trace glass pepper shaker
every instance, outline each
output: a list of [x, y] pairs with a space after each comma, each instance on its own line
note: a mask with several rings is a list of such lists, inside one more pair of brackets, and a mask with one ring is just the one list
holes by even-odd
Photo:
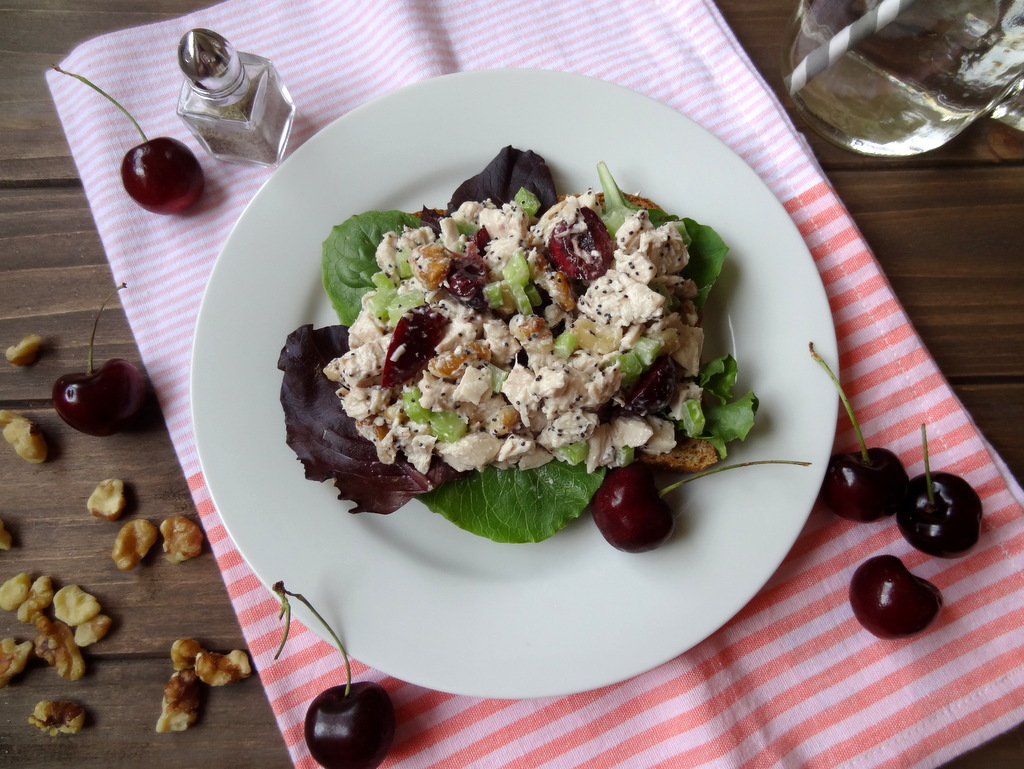
[[199, 28], [188, 31], [181, 39], [178, 48], [179, 65], [185, 76], [178, 100], [177, 113], [206, 151], [219, 160], [270, 166], [276, 166], [283, 157], [293, 121], [295, 107], [274, 66], [268, 59], [236, 50], [224, 37], [210, 30]]

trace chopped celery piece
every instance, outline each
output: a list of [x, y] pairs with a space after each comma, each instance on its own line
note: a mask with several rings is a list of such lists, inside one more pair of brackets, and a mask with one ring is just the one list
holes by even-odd
[[696, 438], [703, 434], [705, 427], [706, 421], [700, 401], [695, 399], [684, 400], [682, 412], [678, 421], [678, 426], [687, 436]]
[[443, 442], [452, 443], [458, 440], [466, 433], [467, 426], [455, 412], [431, 412], [429, 419], [430, 427], [437, 438]]
[[589, 452], [589, 444], [585, 441], [579, 441], [574, 443], [563, 446], [555, 450], [558, 459], [570, 465], [578, 465], [587, 460]]
[[397, 295], [397, 290], [390, 286], [385, 288], [381, 288], [369, 296], [366, 301], [368, 309], [380, 320], [387, 320], [389, 315], [389, 308], [394, 301]]
[[395, 288], [395, 283], [385, 272], [377, 272], [371, 276], [371, 280], [376, 287], [381, 290], [391, 289]]
[[429, 421], [432, 412], [420, 404], [421, 392], [418, 387], [412, 387], [404, 390], [402, 394], [403, 406], [406, 414], [410, 420], [419, 423], [425, 423]]
[[525, 315], [531, 314], [533, 310], [533, 305], [525, 288], [521, 285], [509, 284], [509, 288], [513, 298], [517, 311]]
[[460, 221], [456, 221], [456, 226], [459, 233], [468, 236], [474, 235], [479, 229], [479, 227], [468, 222]]
[[540, 208], [540, 201], [534, 193], [522, 186], [513, 198], [513, 203], [523, 209], [531, 216], [535, 216]]
[[530, 268], [522, 252], [516, 252], [508, 261], [503, 269], [503, 276], [510, 286], [515, 286], [524, 287], [529, 282], [530, 276]]
[[422, 291], [408, 291], [396, 294], [387, 307], [387, 315], [389, 323], [392, 325], [396, 324], [401, 316], [408, 310], [414, 307], [424, 304], [426, 300]]
[[617, 358], [620, 366], [620, 370], [624, 383], [630, 384], [636, 381], [644, 371], [644, 367], [638, 355], [632, 350], [622, 353], [620, 353]]
[[408, 249], [403, 249], [397, 253], [397, 260], [398, 274], [401, 279], [407, 279], [413, 276], [411, 265], [409, 263], [409, 257], [412, 252]]
[[524, 291], [533, 306], [539, 306], [543, 301], [538, 289], [533, 283], [527, 283], [524, 287]]
[[562, 333], [555, 339], [553, 349], [554, 354], [564, 359], [569, 358], [578, 346], [578, 338], [572, 333], [567, 331]]
[[614, 466], [619, 467], [624, 467], [633, 463], [635, 456], [635, 451], [633, 447], [629, 446], [624, 446], [615, 448], [614, 459]]
[[491, 388], [493, 393], [497, 394], [501, 393], [503, 384], [509, 373], [500, 367], [490, 363], [487, 364], [491, 374]]
[[487, 300], [488, 304], [491, 308], [499, 308], [503, 306], [504, 302], [504, 281], [495, 281], [485, 284], [483, 291], [484, 295]]
[[650, 367], [655, 361], [662, 346], [660, 341], [646, 337], [641, 337], [634, 346], [633, 350], [645, 368]]

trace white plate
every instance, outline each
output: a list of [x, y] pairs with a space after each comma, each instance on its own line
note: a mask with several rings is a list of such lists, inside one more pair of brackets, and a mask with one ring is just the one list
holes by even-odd
[[[700, 642], [736, 614], [773, 574], [800, 532], [813, 503], [832, 444], [837, 400], [832, 385], [808, 355], [809, 340], [832, 362], [837, 354], [831, 316], [814, 263], [789, 216], [749, 166], [705, 130], [661, 103], [606, 82], [546, 71], [501, 70], [464, 73], [420, 82], [352, 111], [306, 142], [277, 170], [242, 215], [216, 263], [200, 312], [192, 365], [192, 402], [198, 452], [214, 503], [245, 560], [268, 586], [278, 580], [309, 598], [340, 633], [353, 657], [395, 677], [437, 690], [488, 697], [515, 698], [568, 694], [615, 683], [658, 666]], [[338, 322], [320, 285], [320, 246], [334, 225], [363, 210], [444, 206], [452, 191], [508, 144], [540, 153], [552, 168], [560, 192], [597, 187], [596, 163], [605, 160], [623, 189], [642, 193], [670, 211], [713, 226], [731, 247], [730, 258], [707, 306], [708, 354], [733, 353], [740, 363], [740, 388], [753, 388], [762, 402], [758, 425], [729, 460], [790, 459], [813, 461], [813, 467], [762, 466], [701, 478], [669, 498], [678, 510], [678, 530], [672, 542], [646, 555], [626, 555], [606, 545], [587, 514], [540, 544], [501, 545], [464, 532], [415, 501], [390, 516], [348, 514], [330, 484], [310, 483], [285, 440], [276, 360], [287, 335], [301, 324], [328, 325]]]

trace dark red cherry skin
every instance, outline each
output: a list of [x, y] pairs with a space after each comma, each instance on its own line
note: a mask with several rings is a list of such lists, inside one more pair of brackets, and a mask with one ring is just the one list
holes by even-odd
[[891, 555], [880, 555], [868, 559], [854, 571], [849, 590], [851, 607], [855, 616], [862, 626], [877, 637], [885, 639], [905, 638], [920, 633], [932, 624], [938, 616], [943, 603], [940, 591], [931, 583], [911, 573], [898, 557]]
[[597, 213], [590, 208], [582, 207], [578, 211], [578, 218], [571, 224], [563, 220], [554, 227], [548, 240], [548, 247], [551, 259], [559, 270], [571, 279], [595, 280], [605, 274], [610, 267], [614, 250], [607, 228]]
[[627, 395], [624, 400], [624, 406], [626, 410], [639, 415], [654, 414], [665, 410], [669, 405], [674, 394], [678, 378], [678, 369], [670, 356], [660, 356], [641, 377], [638, 383]]
[[352, 683], [347, 696], [343, 684], [325, 690], [315, 697], [307, 710], [304, 725], [304, 738], [312, 756], [324, 769], [373, 769], [382, 763], [394, 740], [396, 720], [393, 704], [387, 692], [376, 682], [364, 681]]
[[115, 357], [90, 373], [73, 373], [62, 376], [55, 382], [52, 393], [54, 407], [58, 414], [68, 425], [81, 432], [96, 436], [107, 436], [121, 431], [133, 423], [145, 405], [147, 390], [145, 377], [130, 361]]
[[871, 522], [894, 514], [905, 496], [909, 476], [900, 460], [892, 451], [878, 447], [867, 449], [869, 462], [864, 461], [860, 452], [833, 455], [828, 464], [820, 493], [826, 505], [839, 516], [858, 522]]
[[929, 500], [926, 478], [923, 474], [911, 480], [908, 486], [907, 493], [896, 515], [897, 524], [905, 539], [915, 548], [931, 555], [944, 558], [956, 558], [964, 555], [976, 545], [980, 537], [982, 514], [982, 502], [975, 490], [961, 477], [948, 473], [932, 473], [931, 477], [934, 499], [934, 505]]
[[382, 371], [382, 386], [387, 388], [402, 384], [418, 374], [433, 356], [448, 324], [448, 319], [428, 305], [420, 305], [406, 311], [396, 325], [385, 359]]
[[201, 197], [205, 184], [205, 178], [201, 165], [190, 149], [180, 141], [169, 137], [157, 137], [134, 147], [125, 154], [121, 166], [121, 175], [123, 186], [130, 196], [143, 208], [151, 212], [161, 214], [173, 214], [181, 212], [195, 203]]
[[648, 467], [640, 463], [634, 463], [623, 467], [614, 468], [608, 472], [591, 502], [592, 514], [598, 529], [609, 544], [623, 552], [636, 553], [650, 551], [664, 544], [671, 536], [675, 528], [675, 518], [671, 509], [658, 493], [652, 473]]

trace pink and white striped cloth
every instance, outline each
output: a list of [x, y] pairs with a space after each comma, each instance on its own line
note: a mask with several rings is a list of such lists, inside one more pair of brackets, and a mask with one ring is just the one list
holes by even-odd
[[[720, 769], [934, 767], [1024, 720], [1024, 494], [972, 423], [911, 326], [872, 254], [773, 95], [758, 76], [710, 0], [602, 0], [588, 4], [514, 0], [230, 0], [180, 19], [105, 35], [77, 47], [61, 65], [113, 90], [151, 135], [175, 135], [201, 152], [173, 113], [180, 81], [173, 53], [179, 36], [194, 25], [216, 29], [243, 49], [272, 58], [298, 104], [293, 148], [349, 109], [408, 83], [460, 70], [524, 67], [573, 71], [619, 83], [675, 107], [717, 135], [749, 163], [785, 205], [811, 249], [830, 298], [840, 343], [842, 377], [870, 442], [896, 450], [914, 475], [922, 471], [919, 424], [928, 422], [932, 463], [965, 476], [985, 499], [985, 531], [978, 549], [967, 558], [945, 561], [918, 554], [902, 541], [895, 526], [857, 527], [815, 508], [792, 552], [770, 582], [742, 612], [712, 637], [669, 663], [621, 684], [569, 697], [538, 700], [482, 700], [424, 690], [356, 664], [357, 675], [383, 682], [396, 702], [400, 726], [387, 766], [453, 768], [714, 767]], [[207, 161], [208, 191], [197, 209], [181, 217], [147, 215], [126, 197], [115, 173], [123, 153], [138, 140], [122, 115], [81, 84], [51, 72], [47, 77], [116, 279], [132, 286], [121, 298], [166, 416], [170, 432], [263, 683], [296, 767], [315, 767], [303, 744], [301, 724], [308, 701], [339, 677], [338, 655], [312, 633], [297, 627], [282, 659], [271, 660], [280, 632], [277, 601], [257, 580], [228, 538], [208, 495], [197, 458], [189, 416], [189, 362], [194, 325], [205, 282], [228, 232], [269, 171]], [[892, 551], [942, 590], [947, 604], [937, 628], [905, 643], [881, 642], [859, 628], [847, 605], [850, 571], [867, 556]], [[847, 421], [837, 425], [836, 449], [850, 450], [855, 439]]]

